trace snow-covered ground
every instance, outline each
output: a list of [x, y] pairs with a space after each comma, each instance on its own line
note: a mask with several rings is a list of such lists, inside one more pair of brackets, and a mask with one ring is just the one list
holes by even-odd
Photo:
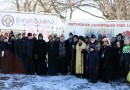
[[0, 90], [130, 90], [130, 86], [128, 84], [116, 82], [110, 83], [112, 84], [106, 83], [108, 84], [99, 82], [95, 84], [90, 83], [85, 79], [75, 78], [77, 77], [71, 76], [44, 76], [30, 75], [32, 76], [28, 75], [8, 75], [0, 74]]

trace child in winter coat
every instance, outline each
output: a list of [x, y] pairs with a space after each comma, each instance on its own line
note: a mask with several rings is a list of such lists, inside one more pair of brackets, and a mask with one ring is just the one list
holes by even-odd
[[89, 49], [89, 51], [87, 59], [87, 68], [89, 72], [89, 81], [93, 83], [96, 83], [97, 81], [97, 75], [98, 69], [99, 59], [99, 55], [98, 51], [95, 50], [95, 46], [90, 46]]

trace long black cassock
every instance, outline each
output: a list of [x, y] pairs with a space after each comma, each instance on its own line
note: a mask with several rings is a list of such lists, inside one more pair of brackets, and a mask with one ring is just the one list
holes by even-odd
[[23, 49], [22, 44], [22, 39], [18, 39], [15, 41], [15, 45], [14, 43], [15, 50], [16, 62], [15, 67], [16, 65], [16, 73], [24, 73], [24, 64], [23, 51], [22, 53]]
[[35, 72], [35, 65], [34, 64], [35, 62], [33, 58], [33, 49], [34, 43], [33, 39], [30, 40], [28, 39], [24, 41], [23, 44], [23, 51], [25, 59], [25, 70], [26, 74], [34, 74]]
[[44, 40], [37, 40], [34, 45], [34, 56], [35, 54], [37, 58], [36, 61], [35, 65], [36, 63], [35, 67], [36, 65], [35, 69], [36, 67], [36, 73], [39, 75], [46, 75], [47, 73], [47, 69], [46, 56], [47, 52], [46, 43]]
[[58, 42], [54, 41], [49, 41], [48, 43], [47, 41], [47, 45], [48, 59], [48, 74], [51, 75], [56, 75], [57, 73], [57, 61], [58, 53], [59, 49]]

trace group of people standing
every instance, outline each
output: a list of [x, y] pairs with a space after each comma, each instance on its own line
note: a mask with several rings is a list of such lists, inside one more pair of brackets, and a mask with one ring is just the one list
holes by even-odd
[[59, 75], [57, 74], [65, 75], [69, 74], [74, 75], [77, 77], [83, 78], [87, 78], [90, 82], [96, 83], [98, 79], [104, 82], [109, 82], [115, 80], [119, 78], [126, 78], [127, 75], [130, 69], [130, 42], [129, 38], [125, 38], [125, 41], [122, 35], [123, 34], [119, 34], [110, 41], [108, 37], [104, 36], [96, 37], [96, 36], [92, 34], [91, 37], [86, 36], [86, 37], [71, 34], [70, 32], [69, 37], [66, 41], [64, 35], [59, 36], [61, 37], [56, 37], [51, 35], [48, 37], [49, 41], [47, 43], [44, 39], [43, 41], [43, 35], [40, 33], [38, 36], [38, 40], [36, 34], [32, 35], [31, 33], [28, 33], [27, 38], [24, 33], [23, 35], [19, 33], [17, 39], [14, 35], [10, 35], [8, 39], [8, 37], [1, 36], [0, 39], [1, 39], [0, 46], [0, 65], [1, 73], [9, 74], [12, 73], [29, 74], [34, 75], [32, 74], [43, 75]]

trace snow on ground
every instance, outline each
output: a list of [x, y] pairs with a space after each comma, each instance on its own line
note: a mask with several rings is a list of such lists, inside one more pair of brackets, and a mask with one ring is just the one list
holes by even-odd
[[7, 74], [9, 75], [0, 74], [0, 90], [130, 90], [130, 86], [129, 85], [124, 83], [114, 82], [110, 84], [109, 83], [105, 83], [99, 82], [95, 84], [90, 83], [85, 79], [75, 78], [77, 77], [71, 76], [44, 76], [30, 75], [32, 76], [28, 75], [19, 75], [13, 74], [15, 75], [11, 75]]

